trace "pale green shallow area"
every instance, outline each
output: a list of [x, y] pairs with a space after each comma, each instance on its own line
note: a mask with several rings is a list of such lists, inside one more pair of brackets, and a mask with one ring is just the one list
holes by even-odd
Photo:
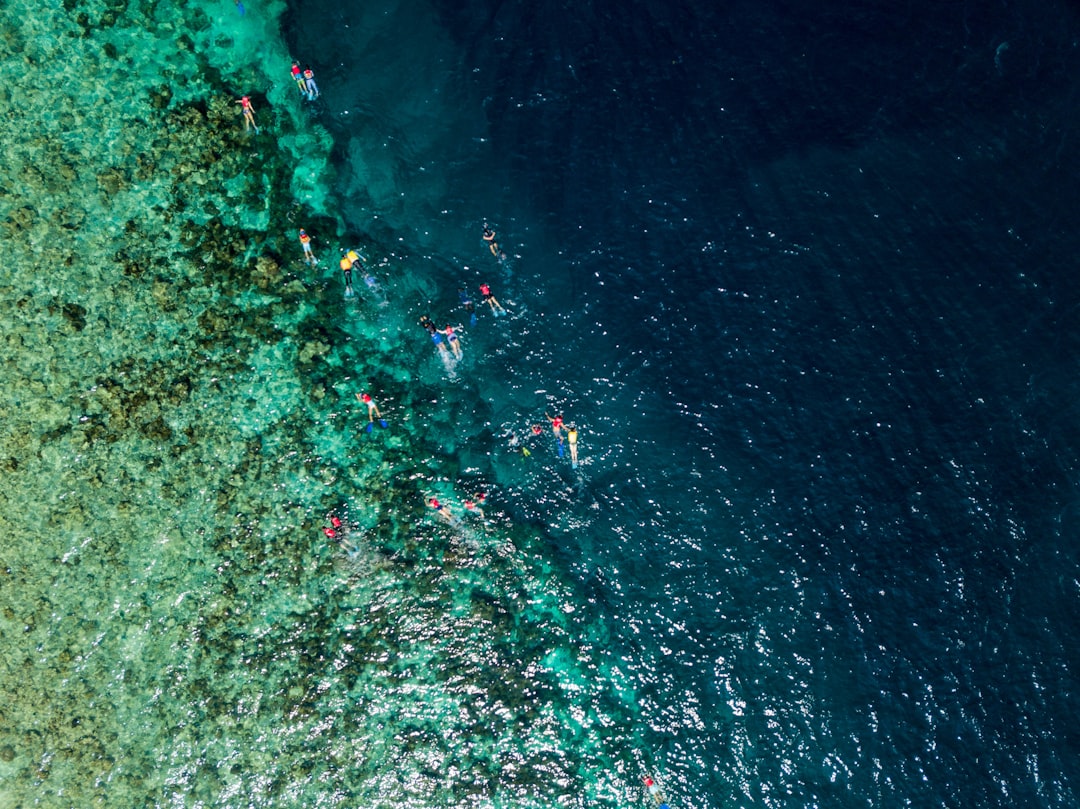
[[[240, 19], [230, 3], [68, 2], [59, 5], [5, 4], [0, 12], [4, 161], [0, 168], [2, 404], [0, 439], [0, 807], [580, 805], [617, 802], [631, 794], [634, 702], [625, 661], [604, 643], [604, 630], [545, 553], [538, 535], [497, 517], [449, 527], [431, 523], [423, 495], [453, 496], [462, 470], [417, 430], [448, 430], [449, 414], [408, 417], [433, 397], [408, 369], [417, 358], [398, 348], [406, 317], [362, 301], [346, 326], [326, 315], [339, 297], [297, 259], [297, 221], [333, 240], [337, 221], [327, 214], [329, 138], [305, 119], [291, 85], [269, 77], [289, 60], [276, 34], [281, 3], [262, 4]], [[391, 403], [391, 428], [368, 435], [351, 399], [364, 379]], [[327, 542], [318, 528], [332, 511], [354, 523], [349, 550]], [[240, 92], [258, 93], [259, 138], [244, 134], [234, 100]]]

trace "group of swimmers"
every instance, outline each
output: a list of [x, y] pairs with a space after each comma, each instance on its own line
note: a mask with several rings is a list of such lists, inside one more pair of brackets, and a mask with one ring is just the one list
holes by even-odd
[[[419, 324], [427, 333], [441, 355], [448, 361], [451, 355], [459, 361], [463, 355], [461, 340], [454, 326], [447, 322], [442, 329], [425, 313], [420, 317]], [[572, 468], [578, 468], [578, 430], [572, 425], [566, 426], [561, 415], [553, 417], [545, 413], [552, 426], [559, 457], [563, 457], [565, 448], [569, 448]], [[353, 298], [352, 276], [353, 270], [362, 266], [363, 258], [355, 249], [343, 250], [339, 264], [345, 281], [345, 298]], [[478, 286], [482, 299], [488, 305], [495, 316], [506, 315], [507, 311], [495, 297], [488, 284], [483, 283]], [[304, 229], [300, 229], [299, 236], [305, 261], [315, 267], [318, 262], [313, 253], [311, 238]], [[369, 406], [369, 423], [366, 431], [371, 432], [375, 416], [379, 417], [381, 426], [387, 426], [368, 394], [357, 394], [357, 398]], [[463, 306], [470, 315], [470, 325], [476, 325], [475, 307], [471, 298], [464, 288], [458, 288], [458, 294]], [[493, 254], [500, 254], [494, 231], [485, 222], [483, 234], [484, 241], [491, 246]], [[372, 290], [376, 283], [370, 273], [365, 272], [364, 280]], [[523, 445], [520, 450], [525, 458], [532, 454]], [[542, 431], [538, 425], [533, 425], [533, 435], [539, 435]]]
[[309, 101], [313, 101], [317, 99], [320, 94], [315, 81], [313, 72], [310, 66], [302, 70], [297, 62], [293, 61], [291, 68], [291, 74], [292, 78], [296, 83], [302, 96]]
[[[448, 322], [442, 330], [425, 313], [420, 320], [420, 325], [425, 329], [440, 352], [445, 356], [450, 351], [457, 360], [462, 358], [460, 338]], [[564, 445], [568, 446], [572, 467], [578, 467], [578, 431], [574, 425], [566, 425], [561, 415], [552, 416], [545, 413], [556, 439], [559, 458], [564, 456]], [[310, 102], [320, 97], [311, 67], [302, 70], [294, 61], [290, 72], [303, 97]], [[343, 250], [339, 265], [344, 277], [346, 298], [353, 298], [352, 271], [362, 266], [362, 257], [355, 249]], [[371, 394], [357, 392], [356, 399], [367, 408], [369, 420], [365, 430], [371, 434], [376, 423], [383, 429], [389, 427]], [[330, 515], [330, 525], [322, 528], [326, 536], [348, 545], [348, 527], [338, 516]], [[428, 499], [428, 505], [444, 523], [459, 525], [460, 520], [446, 503], [433, 496]], [[484, 222], [482, 238], [492, 254], [501, 262], [506, 258], [497, 241], [496, 233]], [[479, 492], [463, 501], [465, 511], [479, 516], [482, 521], [486, 519], [482, 506], [486, 500], [486, 493]], [[489, 305], [494, 316], [507, 315], [507, 310], [497, 301], [486, 282], [478, 286], [483, 301]], [[250, 97], [245, 95], [237, 101], [241, 106], [246, 131], [250, 128], [259, 134]], [[314, 267], [318, 264], [311, 245], [311, 237], [301, 228], [299, 236], [305, 262]], [[647, 793], [658, 803], [658, 809], [669, 809], [654, 780], [646, 775], [644, 782]], [[461, 303], [470, 316], [470, 325], [476, 324], [475, 308], [470, 296], [463, 287], [458, 292]], [[371, 289], [376, 283], [370, 273], [365, 273], [364, 280]], [[539, 425], [532, 425], [533, 435], [540, 435], [543, 431]], [[245, 13], [241, 0], [235, 0], [240, 15]], [[522, 446], [520, 451], [529, 458], [529, 450]]]
[[[292, 62], [291, 75], [298, 87], [302, 97], [309, 101], [315, 101], [320, 95], [311, 66], [306, 67], [302, 70], [297, 62]], [[252, 128], [257, 136], [261, 132], [255, 122], [254, 111], [250, 96], [244, 95], [235, 102], [240, 104], [244, 123], [245, 132]], [[236, 4], [240, 13], [244, 15], [244, 9], [241, 1], [237, 0]]]
[[[459, 525], [461, 521], [453, 512], [448, 504], [435, 497], [428, 498], [428, 504], [443, 522], [452, 525]], [[467, 512], [478, 516], [483, 522], [486, 518], [482, 506], [486, 499], [486, 493], [479, 492], [464, 501], [462, 505]]]
[[428, 333], [433, 342], [439, 351], [444, 357], [449, 356], [448, 352], [452, 351], [454, 358], [460, 360], [462, 356], [462, 350], [459, 338], [451, 324], [447, 323], [443, 329], [439, 329], [427, 314], [421, 316], [419, 323]]
[[[448, 352], [452, 352], [454, 359], [461, 360], [462, 352], [460, 339], [453, 326], [448, 323], [440, 330], [428, 314], [423, 314], [418, 322], [427, 332], [439, 352], [445, 357], [449, 356]], [[504, 316], [509, 313], [495, 297], [487, 283], [480, 283], [479, 292], [484, 303], [488, 304], [494, 316]], [[471, 296], [464, 287], [458, 287], [458, 293], [460, 302], [470, 318], [470, 325], [475, 327], [477, 320], [475, 306]], [[493, 252], [498, 253], [498, 246], [494, 242], [494, 232], [484, 225], [484, 239], [493, 246]], [[490, 233], [491, 239], [487, 238]]]

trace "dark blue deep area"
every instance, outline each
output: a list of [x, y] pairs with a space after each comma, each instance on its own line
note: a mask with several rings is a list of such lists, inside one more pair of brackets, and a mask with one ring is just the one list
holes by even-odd
[[[447, 0], [370, 3], [303, 0], [290, 13], [291, 46], [316, 66], [326, 106], [317, 113], [338, 140], [344, 212], [357, 231], [399, 241], [430, 257], [442, 294], [478, 268], [522, 313], [506, 346], [472, 337], [490, 375], [513, 383], [477, 382], [459, 395], [481, 398], [511, 427], [558, 407], [583, 425], [584, 473], [548, 497], [504, 472], [520, 516], [550, 525], [553, 549], [605, 617], [616, 645], [632, 657], [646, 759], [663, 770], [672, 806], [1075, 806], [1078, 793], [1080, 572], [1077, 567], [1080, 314], [1076, 190], [1080, 167], [1080, 11], [1065, 1], [792, 4], [788, 2], [578, 2]], [[380, 148], [400, 195], [376, 199], [355, 179], [357, 155]], [[485, 255], [477, 231], [489, 218], [513, 259], [501, 268]], [[584, 502], [582, 522], [562, 519]]]

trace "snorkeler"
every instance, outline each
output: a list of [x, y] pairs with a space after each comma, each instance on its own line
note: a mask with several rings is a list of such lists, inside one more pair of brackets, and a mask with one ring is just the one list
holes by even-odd
[[339, 264], [344, 276], [345, 284], [345, 298], [351, 298], [355, 295], [352, 286], [352, 273], [353, 265], [351, 261], [343, 254]]
[[433, 322], [425, 313], [420, 319], [420, 325], [425, 328], [432, 340], [432, 341], [442, 354], [448, 355], [447, 347], [442, 335]]
[[553, 432], [557, 442], [557, 453], [559, 458], [564, 457], [564, 444], [562, 434], [563, 424], [563, 420], [561, 415], [553, 417], [545, 413], [552, 425]]
[[370, 433], [372, 431], [375, 419], [378, 418], [380, 426], [385, 429], [389, 426], [386, 421], [382, 418], [381, 413], [372, 397], [367, 393], [356, 393], [356, 399], [366, 405], [368, 409], [369, 423], [365, 430]]
[[470, 296], [465, 288], [458, 288], [459, 299], [465, 310], [470, 316], [470, 326], [475, 326], [477, 321], [474, 304]]
[[293, 79], [296, 83], [301, 94], [306, 96], [306, 87], [302, 71], [298, 63], [294, 61], [291, 68], [291, 74]]
[[314, 74], [309, 65], [303, 72], [303, 74], [308, 100], [313, 101], [320, 95], [314, 78]]
[[552, 418], [549, 414], [545, 413], [545, 415], [551, 423], [555, 437], [561, 441], [562, 437], [561, 432], [563, 428], [563, 420], [561, 415]]
[[453, 352], [456, 359], [461, 359], [462, 355], [462, 350], [460, 345], [460, 341], [453, 328], [449, 323], [441, 330], [437, 330], [440, 334], [445, 335], [448, 343]]
[[499, 253], [499, 247], [496, 238], [496, 233], [485, 223], [483, 227], [482, 237], [485, 242], [488, 245], [492, 255], [498, 257]]
[[431, 497], [428, 502], [429, 506], [434, 509], [441, 519], [448, 523], [453, 523], [455, 520], [454, 516], [448, 506], [439, 502], [435, 497]]
[[478, 287], [483, 299], [490, 306], [495, 316], [503, 315], [507, 314], [506, 310], [495, 298], [491, 292], [490, 287], [486, 284], [482, 284]]
[[474, 495], [474, 499], [466, 499], [464, 502], [464, 508], [469, 511], [476, 513], [480, 516], [481, 520], [485, 520], [485, 515], [481, 506], [484, 502], [486, 498], [486, 493], [480, 492]]
[[303, 249], [305, 261], [309, 263], [313, 266], [317, 265], [317, 259], [314, 257], [311, 245], [311, 238], [304, 229], [300, 229], [299, 234], [299, 239]]
[[571, 460], [572, 464], [572, 468], [577, 468], [578, 464], [578, 449], [577, 445], [578, 437], [578, 430], [572, 425], [567, 428], [567, 439], [569, 447]]
[[651, 777], [647, 776], [643, 779], [646, 788], [650, 796], [654, 798], [658, 805], [659, 809], [670, 809], [664, 800], [659, 787]]
[[255, 134], [259, 134], [259, 129], [255, 122], [253, 106], [251, 102], [250, 97], [245, 95], [237, 101], [241, 106], [245, 124], [245, 132], [249, 127], [254, 129]]

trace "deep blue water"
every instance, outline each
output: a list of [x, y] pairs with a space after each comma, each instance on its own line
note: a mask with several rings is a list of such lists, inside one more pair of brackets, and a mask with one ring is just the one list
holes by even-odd
[[[468, 335], [477, 364], [448, 394], [462, 411], [491, 414], [490, 431], [447, 443], [470, 466], [498, 480], [508, 512], [546, 528], [552, 556], [605, 625], [638, 693], [642, 763], [662, 773], [672, 806], [1068, 806], [1077, 803], [1077, 606], [1080, 589], [1074, 538], [1078, 470], [1076, 216], [1080, 15], [1073, 3], [960, 2], [816, 7], [789, 3], [311, 2], [293, 3], [288, 29], [294, 51], [317, 70], [324, 99], [316, 114], [337, 138], [343, 214], [357, 231], [396, 245], [413, 274], [390, 293], [409, 316], [455, 308], [457, 285], [489, 281], [516, 316], [497, 328], [488, 318]], [[524, 431], [555, 409], [582, 425], [583, 474], [527, 468], [501, 444], [501, 430]], [[497, 265], [478, 238], [483, 221], [491, 221], [511, 259]]]

